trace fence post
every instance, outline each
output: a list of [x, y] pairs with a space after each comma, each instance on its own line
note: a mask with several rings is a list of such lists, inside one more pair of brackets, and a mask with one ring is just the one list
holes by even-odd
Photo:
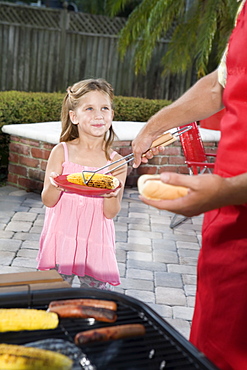
[[70, 16], [68, 11], [67, 9], [63, 9], [60, 14], [60, 31], [61, 29], [60, 38], [60, 44], [59, 53], [58, 64], [59, 62], [58, 71], [58, 77], [57, 81], [58, 81], [57, 87], [57, 91], [64, 91], [65, 88], [64, 83], [64, 78], [62, 78], [64, 70], [65, 70], [65, 62], [66, 58], [63, 56], [65, 56], [66, 48], [66, 37], [67, 31], [69, 27]]

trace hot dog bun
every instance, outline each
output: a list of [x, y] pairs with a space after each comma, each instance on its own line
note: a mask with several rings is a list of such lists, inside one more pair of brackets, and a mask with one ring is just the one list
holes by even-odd
[[172, 185], [163, 183], [160, 179], [160, 175], [143, 175], [139, 177], [137, 185], [139, 193], [143, 196], [148, 199], [159, 200], [173, 200], [185, 196], [188, 192], [188, 188], [185, 187]]

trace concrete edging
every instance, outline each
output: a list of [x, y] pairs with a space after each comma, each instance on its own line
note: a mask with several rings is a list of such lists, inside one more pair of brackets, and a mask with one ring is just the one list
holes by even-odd
[[[61, 123], [62, 122], [58, 121], [50, 122], [33, 123], [25, 124], [21, 124], [5, 125], [1, 128], [3, 132], [11, 135], [19, 136], [35, 140], [42, 141], [53, 144], [57, 144], [59, 142], [59, 138], [61, 129]], [[123, 140], [131, 141], [135, 138], [141, 129], [147, 122], [120, 121], [113, 121], [113, 128], [117, 136], [119, 141], [125, 141]], [[220, 131], [216, 130], [212, 130], [201, 128], [199, 128], [201, 136], [203, 141], [208, 142], [214, 141], [218, 142], [220, 138]], [[174, 130], [170, 130], [171, 132]]]

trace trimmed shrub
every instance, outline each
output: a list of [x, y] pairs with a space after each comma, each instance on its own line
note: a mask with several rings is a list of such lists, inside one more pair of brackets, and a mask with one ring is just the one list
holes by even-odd
[[61, 106], [63, 98], [63, 94], [55, 93], [32, 93], [12, 91], [0, 92], [0, 127], [10, 124], [33, 123], [39, 122], [58, 121], [60, 117]]
[[[62, 103], [65, 93], [41, 93], [29, 92], [5, 91], [0, 93], [0, 130], [3, 125], [16, 124], [36, 123], [40, 122], [59, 121]], [[115, 113], [114, 118], [115, 121], [128, 121], [145, 122], [154, 114], [163, 107], [170, 104], [172, 102], [165, 100], [154, 100], [131, 97], [116, 96], [114, 99], [114, 109]], [[8, 162], [8, 150], [9, 136], [0, 132], [0, 181], [4, 181], [7, 176]]]
[[127, 121], [146, 122], [149, 118], [163, 107], [168, 105], [172, 102], [165, 100], [155, 100], [145, 99], [141, 98], [116, 96], [114, 100], [114, 106], [115, 112], [114, 121]]
[[[13, 124], [31, 123], [55, 121], [59, 121], [62, 102], [65, 94], [61, 93], [41, 93], [9, 91], [4, 92], [0, 92], [0, 128], [4, 125]], [[170, 101], [164, 100], [153, 100], [140, 98], [116, 96], [114, 100], [114, 107], [115, 113], [114, 120], [119, 121], [132, 121], [145, 122], [156, 112], [163, 107], [170, 104]]]

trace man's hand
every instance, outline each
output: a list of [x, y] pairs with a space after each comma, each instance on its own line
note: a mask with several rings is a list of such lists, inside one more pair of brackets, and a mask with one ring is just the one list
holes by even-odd
[[150, 149], [150, 147], [152, 144], [152, 140], [146, 139], [141, 137], [139, 140], [139, 135], [132, 143], [132, 150], [134, 154], [135, 158], [134, 159], [133, 168], [137, 168], [141, 163], [146, 163], [156, 155], [160, 154], [164, 154], [165, 148], [162, 146], [155, 147]]
[[[137, 168], [141, 163], [147, 163], [149, 159], [153, 158], [152, 151], [149, 151], [149, 149], [152, 143], [152, 139], [147, 137], [143, 137], [139, 135], [133, 140], [132, 145], [132, 150], [134, 154], [134, 159], [133, 168]], [[143, 152], [144, 154], [146, 151], [146, 156], [142, 156]]]
[[189, 190], [188, 195], [174, 200], [150, 200], [140, 196], [140, 199], [147, 204], [157, 208], [190, 217], [201, 214], [213, 209], [219, 208], [228, 204], [230, 201], [227, 195], [228, 185], [228, 179], [212, 174], [206, 174], [194, 176], [185, 175], [181, 175], [174, 173], [162, 173], [160, 179], [165, 183], [173, 185], [186, 186]]

